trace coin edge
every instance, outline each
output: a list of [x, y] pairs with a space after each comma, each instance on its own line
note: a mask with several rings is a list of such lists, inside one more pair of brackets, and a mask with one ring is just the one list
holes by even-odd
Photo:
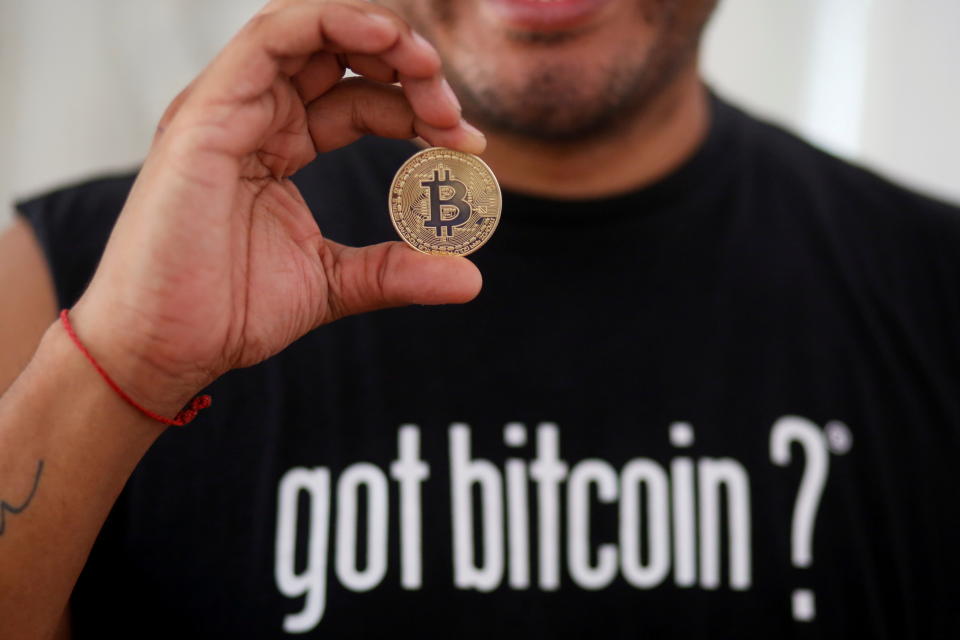
[[[477, 155], [446, 147], [433, 146], [421, 150], [407, 158], [396, 171], [389, 188], [387, 196], [388, 213], [391, 223], [402, 242], [414, 250], [427, 255], [452, 256], [465, 256], [473, 254], [487, 244], [499, 226], [502, 217], [503, 201], [502, 190], [496, 175], [487, 163]], [[481, 164], [489, 173], [496, 188], [497, 198], [497, 208], [496, 221], [484, 242], [470, 250], [462, 253], [439, 251], [424, 251], [408, 241], [398, 227], [393, 215], [392, 204], [392, 195], [398, 179], [405, 168], [419, 157], [435, 150], [443, 150], [471, 157]]]

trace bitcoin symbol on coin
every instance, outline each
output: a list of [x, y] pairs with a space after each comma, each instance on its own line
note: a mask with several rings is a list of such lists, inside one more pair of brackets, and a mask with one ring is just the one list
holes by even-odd
[[390, 219], [401, 238], [415, 249], [430, 254], [466, 255], [476, 250], [489, 239], [499, 222], [501, 209], [501, 193], [495, 177], [487, 165], [475, 156], [446, 148], [430, 148], [417, 153], [405, 162], [398, 171], [392, 183], [389, 198]]
[[[442, 237], [444, 229], [447, 236], [453, 236], [453, 227], [458, 227], [466, 223], [471, 213], [471, 207], [464, 199], [467, 193], [465, 183], [450, 179], [450, 169], [444, 169], [444, 179], [440, 180], [440, 169], [433, 171], [434, 177], [432, 181], [421, 182], [421, 186], [429, 188], [431, 213], [430, 219], [423, 224], [428, 227], [435, 228], [437, 237]], [[444, 217], [444, 206], [448, 211], [451, 207], [457, 211], [455, 217], [448, 219]], [[449, 198], [442, 198], [444, 187], [453, 191]]]

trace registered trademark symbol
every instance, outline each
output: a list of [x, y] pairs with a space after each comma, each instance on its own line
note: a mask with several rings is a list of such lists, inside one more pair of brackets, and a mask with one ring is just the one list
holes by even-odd
[[853, 436], [851, 430], [843, 423], [839, 421], [831, 421], [826, 424], [824, 428], [827, 440], [828, 447], [832, 453], [839, 455], [846, 454], [852, 448], [853, 442]]

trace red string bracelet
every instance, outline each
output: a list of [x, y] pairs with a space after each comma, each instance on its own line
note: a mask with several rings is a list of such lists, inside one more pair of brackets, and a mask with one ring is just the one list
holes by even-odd
[[212, 400], [211, 395], [202, 395], [193, 399], [188, 407], [179, 412], [172, 420], [164, 417], [144, 407], [138, 403], [127, 394], [114, 382], [83, 345], [76, 334], [69, 320], [67, 308], [60, 311], [60, 320], [66, 331], [74, 343], [112, 389], [129, 404], [145, 415], [164, 424], [171, 426], [183, 426], [193, 421], [199, 411], [211, 406]]

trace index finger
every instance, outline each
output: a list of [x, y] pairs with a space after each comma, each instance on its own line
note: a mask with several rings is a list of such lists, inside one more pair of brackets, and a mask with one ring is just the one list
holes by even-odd
[[311, 54], [319, 51], [346, 52], [379, 56], [401, 74], [418, 78], [428, 78], [440, 72], [440, 60], [433, 48], [421, 38], [414, 37], [413, 32], [397, 17], [384, 9], [365, 2], [328, 2], [317, 0], [306, 0], [256, 15], [215, 59], [196, 88], [196, 98], [217, 102], [243, 102], [256, 98], [269, 89], [281, 70], [281, 66], [293, 58], [300, 58], [305, 66]]

